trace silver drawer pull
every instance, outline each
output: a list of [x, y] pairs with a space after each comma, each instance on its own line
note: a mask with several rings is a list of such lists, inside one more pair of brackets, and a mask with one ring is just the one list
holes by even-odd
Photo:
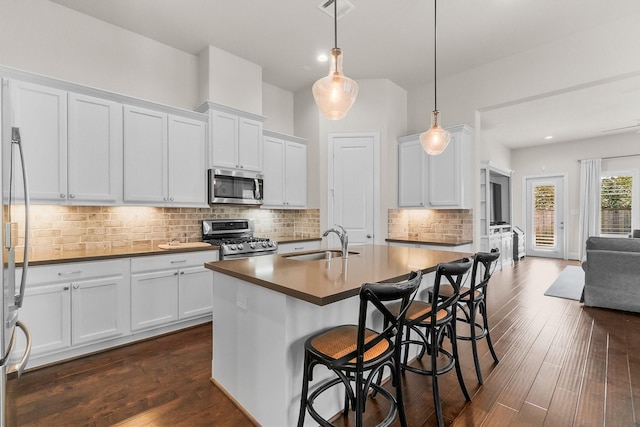
[[299, 251], [299, 250], [303, 250], [305, 248], [303, 247], [294, 247], [294, 250]]
[[185, 260], [177, 260], [171, 261], [171, 264], [185, 263], [187, 262], [186, 258]]
[[76, 270], [78, 271], [64, 272], [59, 272], [58, 275], [61, 276], [67, 276], [81, 274], [82, 272], [82, 270]]

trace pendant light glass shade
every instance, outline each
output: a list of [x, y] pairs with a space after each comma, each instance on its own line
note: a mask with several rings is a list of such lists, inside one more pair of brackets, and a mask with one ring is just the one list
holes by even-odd
[[421, 145], [426, 152], [431, 155], [439, 155], [445, 150], [450, 140], [450, 133], [439, 126], [438, 120], [439, 112], [437, 108], [437, 0], [434, 0], [434, 110], [432, 111], [431, 126], [428, 131], [421, 134], [419, 138]]
[[358, 94], [358, 86], [356, 82], [342, 73], [342, 56], [340, 48], [333, 48], [331, 52], [331, 62], [328, 75], [316, 81], [313, 86], [312, 90], [315, 101], [323, 115], [331, 120], [339, 120], [343, 118], [352, 106]]
[[428, 131], [421, 134], [419, 138], [421, 145], [426, 152], [431, 155], [437, 155], [442, 153], [446, 148], [450, 140], [450, 133], [439, 126], [438, 119], [439, 111], [435, 109], [432, 113], [432, 124]]

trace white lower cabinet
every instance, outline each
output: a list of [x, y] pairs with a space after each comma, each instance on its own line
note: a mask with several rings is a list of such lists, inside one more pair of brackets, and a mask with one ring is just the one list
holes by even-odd
[[[20, 310], [19, 317], [31, 331], [32, 341], [32, 357], [66, 349], [74, 346], [98, 341], [126, 334], [129, 328], [127, 318], [129, 274], [129, 259], [65, 264], [53, 266], [30, 267], [23, 306]], [[15, 354], [21, 354], [25, 343], [19, 342], [20, 349]]]
[[[27, 369], [124, 344], [211, 320], [213, 301], [213, 272], [204, 267], [204, 263], [218, 259], [218, 250], [208, 250], [188, 253], [176, 253], [96, 261], [65, 263], [30, 267], [23, 306], [19, 311], [19, 319], [30, 329], [32, 340], [32, 350]], [[19, 334], [13, 355], [21, 355], [26, 345], [23, 334]], [[20, 282], [21, 268], [16, 273], [16, 281]]]
[[505, 225], [501, 226], [492, 226], [489, 235], [481, 237], [481, 249], [488, 252], [492, 249], [500, 249], [500, 259], [498, 264], [501, 270], [512, 265], [513, 265], [513, 233], [510, 225]]
[[213, 273], [204, 267], [204, 263], [217, 260], [217, 252], [213, 251], [186, 253], [135, 258], [131, 262], [131, 330], [135, 331], [163, 325], [187, 318], [211, 313], [213, 304]]

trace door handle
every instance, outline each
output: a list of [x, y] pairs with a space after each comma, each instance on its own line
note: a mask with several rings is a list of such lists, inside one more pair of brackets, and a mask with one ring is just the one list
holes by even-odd
[[[26, 341], [26, 345], [23, 356], [19, 362], [13, 365], [9, 365], [7, 368], [7, 373], [17, 372], [18, 376], [21, 376], [28, 362], [30, 356], [31, 350], [32, 341], [30, 331], [22, 321], [16, 321], [16, 327], [22, 330], [25, 335]], [[14, 336], [16, 332], [14, 329]]]
[[367, 234], [366, 237], [369, 239], [373, 237], [371, 234]]

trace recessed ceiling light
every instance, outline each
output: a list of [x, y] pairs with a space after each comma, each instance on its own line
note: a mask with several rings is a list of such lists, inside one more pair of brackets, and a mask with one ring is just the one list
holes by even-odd
[[321, 54], [317, 56], [317, 61], [320, 62], [326, 62], [328, 60], [328, 56], [325, 54]]
[[553, 139], [553, 136], [545, 136], [544, 139], [547, 140]]

